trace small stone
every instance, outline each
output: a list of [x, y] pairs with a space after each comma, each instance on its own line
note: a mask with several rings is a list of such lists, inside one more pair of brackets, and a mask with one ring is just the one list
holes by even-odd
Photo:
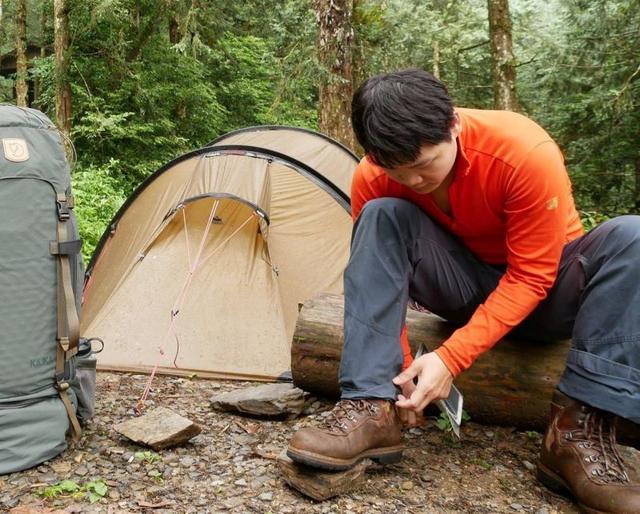
[[409, 481], [405, 481], [401, 486], [401, 489], [407, 491], [413, 490], [414, 486], [413, 482]]
[[524, 467], [528, 470], [531, 471], [535, 470], [536, 466], [530, 462], [526, 460], [524, 460], [523, 463]]
[[51, 467], [54, 472], [62, 475], [67, 474], [70, 472], [71, 468], [71, 464], [68, 462], [62, 461], [58, 461], [58, 462], [51, 464]]
[[244, 503], [245, 499], [241, 497], [234, 497], [228, 499], [224, 501], [224, 506], [228, 509], [232, 509], [241, 505]]
[[158, 450], [182, 444], [200, 433], [201, 428], [191, 421], [163, 407], [159, 407], [139, 417], [130, 419], [119, 424], [114, 427], [116, 431], [132, 441]]
[[286, 415], [290, 417], [295, 417], [301, 414], [303, 410], [307, 393], [289, 383], [277, 383], [257, 386], [246, 389], [239, 389], [231, 392], [219, 394], [211, 398], [211, 404], [214, 409], [229, 411], [237, 411], [242, 413], [260, 416], [277, 416]]
[[246, 480], [242, 478], [243, 479], [239, 479], [234, 482], [235, 485], [244, 487], [248, 485], [247, 484]]
[[420, 476], [420, 480], [425, 483], [430, 483], [434, 481], [434, 478], [428, 474], [426, 473], [425, 473]]
[[485, 431], [485, 436], [489, 438], [493, 438], [495, 434], [494, 433], [493, 431]]
[[193, 457], [189, 456], [186, 456], [181, 459], [180, 460], [180, 465], [184, 467], [190, 467], [194, 465], [195, 460]]
[[88, 470], [86, 466], [80, 465], [82, 466], [78, 466], [74, 471], [74, 475], [75, 474], [79, 476], [84, 476], [88, 474]]
[[523, 506], [521, 504], [517, 503], [513, 503], [509, 505], [511, 508], [517, 511], [523, 510]]
[[257, 489], [261, 487], [269, 481], [269, 477], [263, 475], [258, 477], [251, 481], [250, 486], [253, 490]]
[[259, 495], [259, 499], [263, 501], [270, 502], [273, 500], [273, 493], [271, 492], [264, 492], [266, 493], [262, 493]]
[[545, 508], [544, 507], [539, 509], [536, 512], [536, 514], [549, 514], [549, 511]]

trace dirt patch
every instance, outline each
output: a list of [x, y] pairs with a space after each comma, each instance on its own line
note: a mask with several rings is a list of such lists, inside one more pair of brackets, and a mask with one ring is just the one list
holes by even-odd
[[[113, 430], [114, 425], [133, 416], [133, 408], [144, 387], [146, 376], [99, 372], [96, 416], [86, 429], [82, 442], [56, 458], [30, 470], [0, 477], [0, 510], [5, 512], [17, 507], [31, 506], [35, 513], [52, 511], [118, 513], [134, 512], [179, 513], [229, 512], [284, 513], [312, 512], [319, 513], [530, 513], [543, 514], [578, 512], [571, 501], [550, 492], [536, 481], [534, 467], [540, 443], [540, 435], [500, 427], [482, 426], [469, 422], [462, 427], [462, 441], [456, 442], [436, 427], [433, 418], [425, 429], [413, 429], [406, 434], [407, 449], [403, 461], [395, 465], [369, 469], [365, 485], [350, 494], [320, 503], [306, 498], [289, 488], [279, 475], [275, 459], [295, 430], [311, 423], [333, 404], [310, 398], [303, 417], [294, 420], [266, 421], [211, 410], [209, 400], [214, 394], [252, 385], [247, 383], [164, 377], [156, 377], [148, 405], [167, 407], [201, 425], [203, 432], [183, 447], [155, 452], [134, 445]], [[54, 494], [52, 487], [67, 478], [81, 490]], [[100, 488], [90, 504], [88, 484], [102, 482], [107, 489]], [[42, 498], [46, 490], [52, 498]]]

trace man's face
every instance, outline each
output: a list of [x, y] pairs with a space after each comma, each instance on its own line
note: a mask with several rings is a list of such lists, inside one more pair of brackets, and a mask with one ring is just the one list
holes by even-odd
[[453, 169], [457, 154], [457, 137], [460, 132], [460, 123], [457, 114], [451, 126], [451, 139], [435, 145], [426, 144], [422, 146], [419, 155], [414, 162], [392, 168], [384, 168], [385, 172], [394, 180], [420, 194], [429, 194], [438, 188], [447, 178]]

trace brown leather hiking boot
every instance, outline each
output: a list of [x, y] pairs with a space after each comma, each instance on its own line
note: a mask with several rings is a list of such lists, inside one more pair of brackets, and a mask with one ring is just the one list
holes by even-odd
[[322, 428], [304, 428], [295, 433], [290, 442], [287, 453], [292, 460], [309, 466], [336, 471], [348, 469], [364, 458], [370, 458], [383, 463], [399, 462], [404, 448], [401, 442], [401, 422], [391, 401], [376, 399], [340, 400], [326, 419]]
[[557, 393], [552, 404], [552, 418], [544, 437], [537, 469], [538, 479], [549, 488], [558, 491], [568, 492], [575, 497], [582, 511], [591, 514], [631, 514], [640, 513], [640, 484], [632, 483], [625, 469], [624, 462], [616, 447], [615, 426], [617, 416], [591, 407]]

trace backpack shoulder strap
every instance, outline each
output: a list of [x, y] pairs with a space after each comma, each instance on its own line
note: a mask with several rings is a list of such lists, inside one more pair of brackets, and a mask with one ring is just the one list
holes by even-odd
[[57, 320], [56, 381], [56, 388], [65, 407], [70, 423], [72, 440], [76, 442], [81, 438], [81, 428], [68, 393], [69, 384], [65, 375], [65, 363], [77, 353], [79, 341], [79, 321], [72, 281], [70, 255], [80, 252], [81, 240], [68, 240], [68, 221], [70, 217], [70, 210], [73, 206], [73, 200], [64, 193], [57, 193], [56, 203], [57, 213], [57, 241], [50, 242], [50, 253], [57, 257], [58, 282], [57, 293]]

